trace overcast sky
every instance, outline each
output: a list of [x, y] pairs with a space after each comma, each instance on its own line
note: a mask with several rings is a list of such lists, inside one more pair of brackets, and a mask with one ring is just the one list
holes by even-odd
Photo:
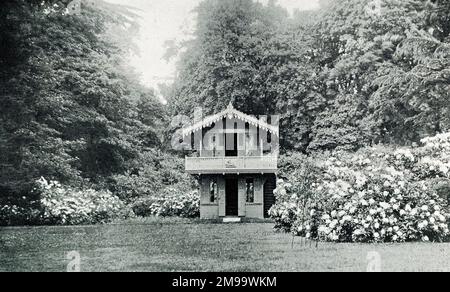
[[[131, 63], [142, 75], [142, 82], [144, 85], [156, 88], [158, 83], [170, 83], [175, 73], [175, 66], [174, 62], [167, 63], [162, 57], [165, 52], [164, 43], [169, 40], [177, 39], [178, 40], [182, 39], [191, 31], [195, 24], [195, 15], [192, 11], [202, 0], [105, 0], [109, 2], [130, 6], [139, 9], [138, 13], [141, 17], [141, 28], [137, 43], [141, 52], [140, 56], [135, 56], [131, 57]], [[291, 12], [295, 9], [307, 10], [317, 8], [318, 0], [279, 0], [278, 3], [285, 7]], [[268, 0], [258, 0], [258, 2], [266, 3]]]

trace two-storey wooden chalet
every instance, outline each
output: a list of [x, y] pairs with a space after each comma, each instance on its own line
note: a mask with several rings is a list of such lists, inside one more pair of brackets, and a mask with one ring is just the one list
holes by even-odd
[[274, 121], [268, 123], [267, 119], [258, 119], [238, 111], [231, 105], [225, 110], [215, 115], [207, 117], [183, 130], [183, 136], [189, 138], [196, 151], [192, 156], [186, 158], [185, 165], [187, 173], [200, 175], [200, 184], [201, 204], [200, 208], [201, 218], [209, 219], [218, 218], [259, 218], [266, 218], [268, 211], [275, 201], [273, 192], [276, 186], [276, 178], [278, 155], [278, 142], [279, 132], [278, 123]]

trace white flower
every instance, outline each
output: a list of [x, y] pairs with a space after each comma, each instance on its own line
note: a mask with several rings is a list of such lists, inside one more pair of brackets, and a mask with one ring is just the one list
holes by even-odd
[[427, 205], [423, 205], [425, 206], [422, 206], [421, 210], [424, 211], [428, 211], [429, 209]]
[[435, 218], [431, 217], [430, 219], [430, 223], [433, 224], [436, 222]]
[[370, 199], [369, 201], [369, 205], [370, 204], [372, 205], [376, 203], [374, 199]]
[[319, 225], [318, 231], [322, 233], [326, 233], [327, 229], [327, 227], [322, 225], [320, 227]]
[[346, 215], [346, 212], [342, 210], [343, 211], [340, 211], [338, 215], [340, 217], [344, 217], [342, 216]]
[[424, 236], [423, 238], [422, 236], [422, 241], [427, 242], [429, 242], [429, 240], [428, 236]]
[[374, 227], [376, 227], [374, 228], [378, 230], [380, 228], [380, 224], [379, 223], [375, 223]]
[[390, 204], [389, 204], [385, 202], [381, 202], [380, 205], [383, 209], [389, 209], [391, 207]]
[[356, 235], [360, 235], [364, 233], [364, 231], [359, 229], [355, 230], [353, 234]]

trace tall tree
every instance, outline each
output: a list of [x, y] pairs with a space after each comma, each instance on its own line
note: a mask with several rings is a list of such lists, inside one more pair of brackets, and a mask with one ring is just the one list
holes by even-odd
[[[90, 1], [83, 1], [79, 14], [67, 14], [69, 1], [40, 1], [8, 0], [3, 3], [0, 17], [1, 35], [0, 83], [2, 102], [0, 110], [0, 134], [5, 160], [0, 161], [0, 187], [12, 193], [28, 193], [34, 180], [42, 176], [68, 183], [97, 182], [112, 174], [126, 171], [126, 162], [137, 155], [141, 142], [139, 136], [146, 131], [145, 124], [149, 122], [139, 116], [136, 106], [143, 94], [150, 99], [152, 94], [143, 92], [132, 79], [133, 73], [125, 64], [124, 55], [131, 47], [127, 45], [136, 27], [129, 9], [99, 1], [93, 6]], [[128, 39], [111, 38], [111, 31], [117, 32], [122, 31], [120, 35]]]
[[234, 0], [228, 1], [208, 0], [201, 3], [197, 9], [198, 15], [197, 26], [194, 40], [190, 42], [186, 52], [182, 56], [179, 67], [180, 72], [176, 81], [174, 96], [170, 102], [175, 112], [192, 112], [195, 105], [203, 106], [206, 112], [211, 112], [223, 109], [230, 101], [234, 102], [236, 107], [244, 111], [264, 114], [274, 106], [268, 107], [266, 92], [263, 88], [265, 80], [261, 73], [265, 55], [263, 51], [264, 45], [268, 39], [275, 33], [276, 26], [285, 18], [287, 13], [273, 3], [270, 9], [266, 9], [261, 5], [249, 0]]

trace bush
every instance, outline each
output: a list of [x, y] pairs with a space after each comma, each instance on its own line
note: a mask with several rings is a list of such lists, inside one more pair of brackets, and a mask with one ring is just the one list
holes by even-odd
[[193, 177], [186, 173], [184, 169], [184, 160], [161, 152], [156, 153], [150, 152], [143, 152], [130, 168], [130, 171], [122, 175], [116, 175], [112, 177], [108, 185], [105, 185], [104, 188], [110, 189], [113, 193], [125, 202], [129, 203], [133, 202], [139, 198], [156, 197], [163, 192], [166, 188], [176, 186], [181, 189], [188, 190], [196, 188], [196, 182]]
[[39, 224], [41, 215], [39, 199], [38, 201], [35, 196], [21, 196], [17, 195], [15, 196], [7, 196], [1, 197], [0, 202], [0, 226], [17, 226], [29, 224], [33, 224], [35, 225]]
[[49, 182], [42, 178], [37, 182], [36, 190], [40, 195], [40, 202], [42, 210], [42, 222], [46, 224], [57, 224], [70, 225], [89, 224], [106, 223], [118, 219], [124, 219], [134, 216], [132, 210], [125, 205], [119, 198], [113, 195], [108, 191], [98, 191], [90, 189], [84, 190], [75, 189], [70, 187], [63, 186], [57, 182], [53, 181]]
[[174, 216], [188, 218], [197, 218], [200, 214], [200, 197], [198, 191], [193, 191], [185, 193], [181, 190], [174, 188], [169, 188], [164, 191], [162, 195], [155, 197], [148, 197], [139, 199], [134, 203], [132, 208], [137, 216], [148, 217], [148, 216], [169, 217]]
[[37, 208], [23, 207], [16, 205], [11, 205], [7, 204], [0, 207], [0, 226], [20, 226], [30, 224], [38, 224], [40, 221], [41, 211]]
[[269, 212], [276, 222], [276, 227], [305, 237], [337, 242], [379, 242], [428, 241], [444, 241], [450, 236], [448, 226], [450, 217], [447, 200], [443, 196], [444, 188], [436, 189], [435, 179], [447, 180], [449, 175], [447, 169], [449, 165], [449, 135], [439, 135], [441, 136], [424, 139], [422, 147], [412, 149], [368, 148], [355, 153], [338, 152], [316, 163], [307, 163], [288, 177], [288, 182], [279, 181], [275, 194], [278, 202]]

